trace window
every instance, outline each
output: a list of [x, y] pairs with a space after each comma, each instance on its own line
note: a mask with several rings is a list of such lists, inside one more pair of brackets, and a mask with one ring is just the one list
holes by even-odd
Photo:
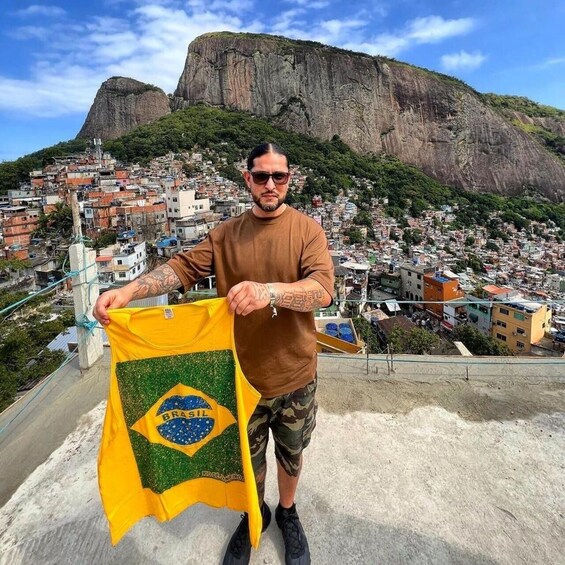
[[120, 272], [118, 276], [120, 277], [118, 278], [124, 278], [126, 277], [126, 273]]
[[421, 290], [421, 284], [417, 284], [417, 289], [420, 290]]
[[488, 314], [488, 308], [485, 306], [481, 306], [483, 305], [479, 306], [480, 313], [481, 312], [487, 314]]
[[421, 280], [422, 279], [422, 275], [420, 274], [418, 274], [417, 277], [418, 280]]
[[477, 308], [477, 305], [475, 304], [470, 304], [469, 307], [474, 310], [478, 309]]
[[501, 327], [506, 328], [507, 326], [506, 322], [505, 322], [498, 320], [497, 319], [496, 324], [497, 326]]
[[526, 331], [522, 328], [517, 328], [516, 333], [519, 335], [526, 335]]
[[408, 271], [408, 276], [411, 277], [412, 276], [412, 272]]
[[117, 262], [118, 265], [122, 265], [123, 263], [124, 262], [120, 259], [118, 259]]
[[173, 202], [177, 202], [178, 201], [177, 197], [173, 197], [172, 200]]
[[506, 336], [498, 333], [496, 334], [496, 338], [502, 341], [506, 341]]
[[517, 340], [516, 345], [518, 349], [523, 349], [525, 346], [526, 345], [522, 342], [518, 341]]
[[513, 314], [514, 318], [519, 320], [524, 321], [525, 319], [525, 315], [521, 313], [517, 312], [514, 312]]
[[505, 308], [500, 308], [500, 313], [505, 315], [509, 315], [509, 310]]

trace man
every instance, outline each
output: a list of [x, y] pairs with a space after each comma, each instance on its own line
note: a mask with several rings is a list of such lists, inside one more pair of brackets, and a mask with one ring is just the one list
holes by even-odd
[[[226, 221], [210, 232], [207, 239], [188, 252], [179, 254], [164, 265], [120, 289], [108, 291], [100, 296], [94, 308], [94, 316], [103, 324], [109, 323], [107, 308], [125, 307], [131, 300], [162, 294], [180, 288], [187, 290], [203, 277], [215, 273], [218, 296], [227, 296], [230, 311], [235, 314], [235, 337], [237, 354], [245, 377], [263, 395], [248, 425], [251, 454], [265, 530], [270, 523], [271, 512], [264, 500], [267, 443], [270, 428], [275, 442], [279, 499], [275, 517], [284, 539], [286, 565], [305, 565], [311, 563], [308, 544], [294, 504], [302, 463], [302, 451], [308, 444], [315, 425], [316, 406], [316, 335], [313, 310], [331, 304], [333, 289], [333, 267], [323, 230], [318, 223], [284, 204], [290, 178], [288, 158], [282, 149], [275, 144], [265, 143], [254, 148], [248, 157], [247, 168], [243, 175], [254, 202], [253, 208], [236, 218]], [[224, 565], [249, 563], [251, 549], [247, 517], [245, 514], [230, 541], [223, 561]]]

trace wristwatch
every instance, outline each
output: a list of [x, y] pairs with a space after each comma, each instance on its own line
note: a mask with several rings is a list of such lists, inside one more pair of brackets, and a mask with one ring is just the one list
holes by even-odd
[[268, 283], [266, 285], [269, 292], [270, 301], [269, 306], [271, 307], [272, 311], [272, 318], [276, 317], [277, 315], [277, 310], [275, 306], [275, 301], [276, 297], [275, 290], [272, 284]]

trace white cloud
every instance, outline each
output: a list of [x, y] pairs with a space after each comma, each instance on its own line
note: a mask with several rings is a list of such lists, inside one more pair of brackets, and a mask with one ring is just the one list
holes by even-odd
[[351, 34], [352, 30], [356, 30], [366, 26], [367, 22], [357, 16], [338, 20], [337, 19], [321, 20], [317, 22], [308, 21], [306, 18], [306, 10], [299, 8], [288, 10], [279, 15], [270, 28], [268, 32], [279, 34], [291, 38], [314, 41], [325, 44], [340, 46]]
[[69, 67], [63, 68], [44, 65], [35, 69], [33, 77], [27, 80], [19, 80], [0, 77], [0, 109], [8, 109], [13, 112], [20, 112], [32, 116], [44, 118], [61, 116], [72, 113], [83, 112], [92, 104], [93, 97], [100, 85], [108, 76], [100, 74], [94, 74], [90, 69], [78, 67]]
[[246, 12], [252, 10], [254, 4], [253, 0], [189, 0], [186, 4], [195, 12], [199, 12], [223, 11], [237, 13]]
[[403, 29], [393, 33], [382, 33], [370, 40], [354, 42], [350, 41], [340, 46], [348, 49], [365, 52], [374, 55], [381, 55], [393, 57], [415, 45], [437, 43], [443, 40], [468, 33], [475, 27], [476, 23], [472, 18], [465, 18], [450, 20], [446, 20], [439, 16], [430, 16], [419, 18], [409, 21]]
[[364, 27], [367, 22], [354, 18], [349, 20], [337, 20], [337, 19], [322, 21], [320, 24], [320, 28], [329, 32], [333, 36], [338, 36], [344, 32], [354, 29]]
[[34, 40], [44, 40], [48, 38], [49, 32], [47, 28], [43, 28], [34, 26], [22, 26], [6, 32], [11, 38], [21, 41]]
[[540, 67], [542, 68], [546, 68], [551, 67], [556, 65], [565, 64], [565, 57], [559, 57], [561, 58], [556, 58], [548, 59], [541, 64]]
[[53, 17], [58, 17], [63, 16], [67, 13], [64, 9], [56, 6], [51, 6], [31, 5], [26, 8], [16, 11], [16, 15], [24, 17], [32, 16]]
[[314, 9], [320, 9], [326, 7], [330, 4], [330, 0], [285, 0], [286, 3], [294, 4], [305, 8]]
[[486, 58], [481, 52], [477, 51], [473, 53], [469, 53], [463, 50], [458, 53], [446, 54], [441, 57], [441, 63], [444, 70], [449, 71], [472, 70], [476, 69], [482, 65]]
[[475, 25], [474, 19], [468, 18], [464, 18], [452, 20], [445, 20], [439, 16], [429, 16], [422, 18], [418, 18], [408, 23], [407, 30], [407, 37], [417, 43], [436, 43], [448, 38], [465, 34], [472, 30]]
[[[38, 26], [17, 28], [13, 34], [33, 48], [35, 64], [29, 68], [26, 79], [16, 79], [0, 74], [0, 110], [25, 112], [30, 116], [54, 116], [87, 111], [101, 83], [111, 76], [126, 76], [158, 86], [168, 93], [174, 91], [184, 66], [188, 44], [201, 34], [217, 30], [273, 33], [371, 53], [395, 54], [417, 44], [435, 42], [472, 29], [472, 19], [445, 20], [437, 16], [412, 20], [401, 31], [390, 34], [380, 34], [371, 40], [367, 39], [367, 29], [375, 13], [372, 7], [339, 19], [312, 18], [312, 6], [320, 7], [325, 1], [290, 0], [285, 11], [272, 13], [271, 20], [259, 20], [259, 15], [250, 16], [249, 9], [262, 6], [255, 0], [190, 0], [183, 3], [184, 9], [174, 8], [181, 3], [161, 0], [140, 0], [122, 17], [95, 17], [61, 22], [45, 19]], [[360, 38], [353, 44], [351, 37]]]
[[307, 23], [296, 18], [305, 14], [305, 10], [300, 8], [287, 10], [277, 15], [271, 26], [271, 32], [291, 37], [293, 33], [304, 26]]
[[101, 83], [112, 76], [126, 76], [158, 86], [166, 92], [174, 91], [184, 66], [188, 44], [199, 35], [213, 30], [242, 31], [263, 31], [260, 24], [240, 19], [230, 11], [247, 4], [246, 0], [220, 1], [227, 9], [214, 12], [207, 9], [191, 12], [169, 8], [159, 3], [143, 4], [130, 12], [127, 19], [100, 17], [81, 22], [62, 25], [43, 22], [43, 27], [19, 28], [19, 38], [34, 40], [37, 46], [36, 63], [29, 70], [29, 76], [23, 80], [0, 75], [0, 110], [19, 112], [38, 117], [54, 117], [88, 110]]

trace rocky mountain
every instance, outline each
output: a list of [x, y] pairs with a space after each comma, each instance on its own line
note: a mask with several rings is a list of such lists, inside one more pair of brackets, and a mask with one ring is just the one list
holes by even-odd
[[102, 84], [77, 138], [114, 139], [143, 124], [176, 110], [202, 103], [211, 106], [241, 110], [256, 116], [268, 118], [285, 129], [327, 140], [337, 135], [356, 151], [364, 153], [389, 153], [443, 183], [474, 191], [484, 191], [510, 195], [538, 192], [555, 202], [565, 201], [565, 112], [537, 105], [523, 98], [481, 94], [454, 78], [389, 59], [351, 52], [312, 42], [291, 40], [275, 36], [219, 32], [202, 35], [189, 45], [185, 66], [172, 100], [159, 88], [127, 78], [113, 77]]
[[[222, 32], [202, 35], [190, 44], [185, 66], [174, 94], [173, 107], [177, 109], [201, 103], [213, 106], [238, 109], [263, 117], [268, 117], [281, 127], [328, 140], [337, 134], [354, 149], [361, 152], [387, 152], [395, 155], [405, 162], [414, 165], [441, 182], [471, 190], [517, 195], [532, 189], [555, 201], [565, 201], [565, 163], [526, 131], [484, 102], [480, 94], [456, 79], [389, 59], [351, 52], [311, 42], [296, 41], [274, 36]], [[565, 120], [540, 118], [551, 131], [563, 131]]]
[[112, 77], [103, 83], [97, 93], [95, 99], [84, 124], [76, 138], [99, 138], [103, 140], [114, 139], [130, 131], [136, 127], [151, 122], [171, 112], [168, 98], [164, 91], [156, 87], [130, 78], [118, 77]]

